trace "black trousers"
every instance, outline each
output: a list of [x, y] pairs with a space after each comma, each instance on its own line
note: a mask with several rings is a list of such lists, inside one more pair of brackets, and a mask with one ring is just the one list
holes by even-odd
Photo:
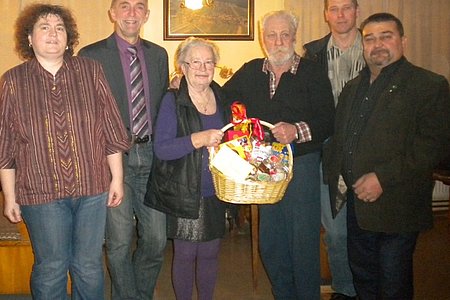
[[354, 285], [360, 300], [399, 299], [413, 299], [413, 255], [418, 235], [418, 232], [395, 233], [374, 232], [361, 229], [358, 225], [356, 218], [354, 206], [354, 201], [361, 201], [356, 198], [353, 192], [349, 191], [347, 206], [348, 251], [349, 261], [354, 280]]

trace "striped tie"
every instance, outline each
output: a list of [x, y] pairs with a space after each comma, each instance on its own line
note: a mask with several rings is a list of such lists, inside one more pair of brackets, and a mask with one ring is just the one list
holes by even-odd
[[138, 57], [137, 56], [137, 51], [136, 47], [132, 46], [127, 49], [131, 54], [130, 70], [131, 90], [132, 123], [132, 133], [138, 137], [143, 137], [149, 134], [148, 128], [149, 130], [148, 122], [145, 99], [144, 95], [143, 80], [141, 65]]

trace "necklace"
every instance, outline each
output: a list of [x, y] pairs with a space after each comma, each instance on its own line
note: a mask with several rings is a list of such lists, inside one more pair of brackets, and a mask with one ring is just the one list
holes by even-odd
[[206, 114], [208, 111], [208, 106], [211, 100], [212, 96], [212, 95], [208, 93], [206, 101], [199, 101], [199, 98], [191, 96], [193, 100], [194, 103], [199, 106], [200, 107], [198, 107], [201, 112]]
[[206, 100], [205, 104], [200, 104], [202, 108], [203, 112], [203, 113], [207, 113], [208, 109], [208, 105], [210, 101], [211, 97], [208, 97], [207, 102]]

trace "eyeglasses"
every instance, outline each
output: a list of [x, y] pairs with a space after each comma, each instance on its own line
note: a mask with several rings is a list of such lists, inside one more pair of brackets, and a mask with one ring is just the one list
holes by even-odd
[[212, 61], [208, 61], [204, 62], [197, 60], [195, 60], [191, 62], [183, 62], [186, 64], [192, 69], [195, 70], [201, 70], [202, 66], [204, 66], [206, 70], [210, 70], [214, 68], [216, 65], [216, 63]]

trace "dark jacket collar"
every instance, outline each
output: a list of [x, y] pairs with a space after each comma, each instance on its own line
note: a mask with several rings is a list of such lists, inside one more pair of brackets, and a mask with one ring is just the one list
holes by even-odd
[[322, 38], [308, 43], [304, 45], [304, 49], [305, 49], [307, 54], [309, 52], [308, 58], [309, 57], [316, 55], [320, 52], [324, 50], [326, 51], [326, 48], [330, 38], [331, 38], [331, 32]]

